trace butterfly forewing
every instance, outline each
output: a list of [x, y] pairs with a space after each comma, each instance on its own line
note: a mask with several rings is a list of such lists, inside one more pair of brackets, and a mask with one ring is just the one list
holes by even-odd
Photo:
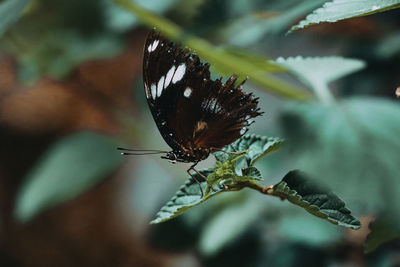
[[241, 85], [235, 87], [236, 77], [232, 76], [224, 83], [220, 79], [211, 80], [210, 76], [209, 65], [201, 63], [198, 56], [185, 49], [180, 48], [152, 30], [147, 39], [144, 50], [143, 72], [146, 96], [154, 119], [163, 137], [173, 150], [182, 157], [187, 154], [185, 161], [197, 161], [205, 155], [195, 151], [211, 151], [221, 148], [234, 141], [246, 132], [246, 128], [249, 124], [249, 119], [260, 115], [257, 106], [257, 99], [250, 94], [245, 94], [241, 89]]

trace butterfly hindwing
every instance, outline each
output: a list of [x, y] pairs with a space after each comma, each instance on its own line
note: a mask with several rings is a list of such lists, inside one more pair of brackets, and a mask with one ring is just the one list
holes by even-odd
[[242, 91], [242, 84], [235, 86], [236, 77], [232, 76], [223, 84], [222, 79], [212, 80], [210, 76], [209, 65], [201, 63], [198, 56], [185, 49], [175, 45], [153, 30], [147, 38], [144, 50], [143, 72], [146, 96], [154, 119], [164, 139], [173, 150], [195, 151], [202, 149], [212, 150], [221, 148], [234, 141], [246, 132], [246, 127], [250, 124], [249, 119], [261, 114], [257, 107], [258, 99]]

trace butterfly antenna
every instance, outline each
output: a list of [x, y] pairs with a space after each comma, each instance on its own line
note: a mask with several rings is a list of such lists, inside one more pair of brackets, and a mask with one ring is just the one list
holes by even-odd
[[167, 151], [157, 150], [147, 150], [135, 149], [131, 149], [119, 147], [117, 147], [117, 150], [125, 151], [120, 153], [123, 155], [142, 155], [157, 154], [168, 153]]

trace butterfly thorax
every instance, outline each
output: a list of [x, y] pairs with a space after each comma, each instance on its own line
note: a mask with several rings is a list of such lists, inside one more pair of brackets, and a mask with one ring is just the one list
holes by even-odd
[[206, 148], [203, 148], [187, 149], [184, 148], [179, 150], [169, 152], [164, 156], [160, 158], [167, 159], [173, 163], [178, 162], [182, 162], [186, 163], [202, 161], [208, 157], [210, 153], [210, 149]]

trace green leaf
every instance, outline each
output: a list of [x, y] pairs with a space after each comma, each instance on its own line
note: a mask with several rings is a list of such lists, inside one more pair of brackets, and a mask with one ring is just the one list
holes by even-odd
[[367, 238], [364, 249], [364, 253], [369, 253], [373, 251], [378, 247], [384, 243], [400, 237], [400, 229], [398, 220], [389, 217], [384, 215], [385, 216], [378, 217], [375, 221], [371, 223], [369, 227], [371, 231]]
[[[226, 151], [233, 152], [242, 152], [244, 153], [232, 154], [221, 152], [214, 153], [217, 160], [215, 168], [200, 171], [207, 179], [206, 183], [201, 176], [194, 174], [197, 180], [202, 181], [201, 186], [204, 194], [202, 199], [200, 187], [192, 177], [180, 188], [172, 199], [165, 205], [161, 209], [157, 214], [155, 219], [150, 223], [158, 223], [166, 221], [175, 217], [183, 213], [189, 209], [222, 192], [236, 191], [243, 188], [243, 184], [250, 185], [255, 185], [256, 181], [262, 180], [261, 174], [258, 169], [252, 166], [257, 160], [279, 149], [283, 143], [283, 140], [278, 138], [272, 138], [256, 135], [244, 135], [233, 143], [223, 149]], [[237, 163], [244, 158], [247, 164], [243, 165]]]
[[31, 1], [29, 0], [5, 0], [0, 3], [0, 38], [3, 34], [8, 28], [11, 25], [17, 20], [21, 13], [29, 3]]
[[39, 213], [57, 205], [63, 203], [72, 199], [83, 193], [108, 176], [122, 164], [122, 156], [116, 151], [117, 143], [109, 138], [99, 134], [91, 132], [81, 132], [63, 138], [55, 143], [43, 156], [36, 165], [27, 175], [17, 195], [15, 211], [14, 212], [17, 219], [23, 222], [30, 220]]
[[[316, 103], [301, 104], [296, 103], [286, 106], [281, 118], [282, 126], [287, 138], [290, 149], [287, 159], [298, 168], [308, 173], [313, 177], [318, 177], [331, 186], [336, 191], [340, 191], [341, 196], [352, 199], [352, 206], [356, 207], [360, 213], [379, 213], [388, 203], [392, 203], [391, 212], [400, 215], [400, 184], [398, 172], [398, 168], [400, 145], [400, 106], [397, 102], [378, 98], [359, 97], [339, 101], [336, 105], [326, 106]], [[366, 196], [354, 198], [355, 188], [357, 196]]]
[[334, 22], [350, 18], [368, 15], [399, 7], [400, 5], [400, 0], [333, 0], [333, 1], [325, 3], [322, 7], [315, 10], [310, 14], [305, 18], [307, 19], [301, 21], [296, 25], [291, 28], [290, 32], [303, 28], [307, 27], [314, 24], [318, 24], [322, 22]]
[[345, 207], [345, 203], [334, 194], [326, 187], [312, 180], [303, 173], [298, 171], [290, 171], [282, 180], [282, 181], [275, 185], [272, 190], [273, 194], [288, 199], [290, 202], [303, 208], [310, 213], [318, 217], [325, 219], [331, 223], [336, 224], [354, 229], [359, 229], [361, 225], [360, 221], [350, 214], [352, 213]]
[[[198, 184], [193, 178], [189, 178], [184, 185], [182, 185], [172, 198], [164, 205], [156, 215], [156, 218], [149, 223], [155, 224], [167, 221], [183, 213], [192, 207], [196, 206], [219, 193], [222, 192], [222, 188], [214, 189], [217, 191], [212, 191], [207, 195], [201, 196], [201, 191]], [[199, 174], [193, 174], [198, 181], [202, 181], [201, 186], [204, 193], [207, 184]], [[199, 171], [200, 173], [206, 177], [213, 173], [213, 169]]]
[[[257, 161], [271, 153], [276, 151], [280, 149], [284, 144], [284, 140], [280, 138], [274, 137], [269, 137], [252, 134], [246, 134], [231, 144], [222, 149], [225, 151], [232, 152], [238, 152], [249, 151], [245, 156], [248, 166], [253, 166]], [[222, 162], [227, 160], [229, 155], [223, 152], [215, 152], [214, 155], [217, 161]]]
[[300, 57], [283, 59], [285, 58], [278, 58], [275, 62], [279, 65], [286, 68], [295, 76], [306, 85], [310, 87], [322, 100], [332, 101], [331, 96], [328, 90], [328, 83], [365, 68], [365, 62], [357, 59], [346, 58], [335, 56], [329, 57], [322, 57], [304, 58]]

